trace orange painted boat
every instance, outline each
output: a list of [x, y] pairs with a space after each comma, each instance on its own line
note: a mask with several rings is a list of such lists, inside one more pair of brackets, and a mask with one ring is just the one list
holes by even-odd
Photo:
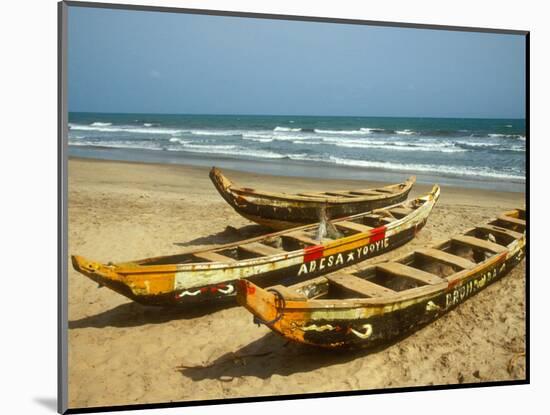
[[503, 277], [524, 258], [526, 245], [526, 212], [521, 208], [503, 214], [486, 224], [474, 227], [431, 248], [417, 250], [392, 261], [362, 266], [353, 270], [343, 270], [290, 286], [276, 286], [264, 289], [249, 281], [239, 281], [237, 301], [254, 315], [256, 322], [263, 323], [289, 340], [325, 348], [372, 347], [384, 344], [409, 333], [436, 319], [485, 287]]
[[115, 264], [105, 264], [77, 256], [72, 257], [73, 268], [98, 283], [140, 303], [155, 305], [167, 305], [215, 300], [235, 295], [235, 285], [238, 280], [248, 279], [262, 286], [268, 286], [285, 281], [292, 283], [309, 279], [363, 261], [391, 250], [411, 240], [425, 224], [439, 196], [439, 186], [435, 186], [431, 192], [419, 198], [385, 208], [352, 216], [299, 227], [209, 249], [195, 249], [175, 255], [137, 260]]
[[339, 191], [309, 192], [304, 192], [292, 194], [279, 192], [270, 192], [237, 186], [218, 169], [213, 167], [210, 172], [210, 177], [214, 185], [222, 197], [242, 216], [254, 222], [277, 230], [286, 229], [318, 222], [321, 209], [327, 217], [333, 219], [350, 216], [399, 203], [405, 200], [415, 182], [415, 176], [411, 176], [405, 182], [377, 188]]

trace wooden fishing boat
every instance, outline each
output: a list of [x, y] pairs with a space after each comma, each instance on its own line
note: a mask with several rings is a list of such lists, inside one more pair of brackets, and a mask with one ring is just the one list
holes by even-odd
[[522, 208], [504, 213], [487, 224], [474, 227], [459, 235], [427, 249], [420, 249], [392, 261], [357, 267], [355, 271], [343, 270], [290, 286], [276, 286], [265, 290], [249, 281], [239, 281], [237, 301], [253, 314], [256, 322], [264, 323], [276, 332], [293, 341], [326, 348], [363, 347], [379, 346], [404, 335], [432, 321], [503, 276], [521, 261], [525, 254], [526, 238], [526, 214]]
[[278, 232], [238, 242], [218, 246], [207, 250], [203, 248], [175, 255], [145, 259], [116, 264], [104, 264], [88, 260], [79, 256], [72, 256], [72, 262], [75, 269], [98, 283], [140, 303], [156, 305], [163, 305], [212, 300], [235, 295], [237, 281], [246, 278], [266, 287], [282, 281], [293, 283], [314, 277], [365, 260], [393, 249], [411, 240], [424, 225], [440, 193], [439, 186], [434, 186], [433, 190], [425, 196], [389, 207], [348, 217]]
[[294, 227], [318, 222], [321, 208], [325, 211], [328, 218], [332, 219], [349, 216], [400, 203], [406, 199], [416, 179], [414, 175], [402, 183], [377, 188], [340, 191], [314, 192], [303, 192], [294, 194], [263, 191], [237, 186], [218, 169], [213, 167], [210, 172], [210, 177], [214, 185], [223, 198], [242, 216], [254, 222], [277, 230], [293, 228]]

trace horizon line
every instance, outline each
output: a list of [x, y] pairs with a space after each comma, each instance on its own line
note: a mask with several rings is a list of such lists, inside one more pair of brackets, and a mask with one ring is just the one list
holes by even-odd
[[422, 118], [445, 119], [489, 119], [526, 120], [526, 117], [483, 117], [461, 116], [409, 116], [387, 115], [315, 115], [293, 114], [251, 114], [241, 113], [237, 114], [223, 113], [197, 113], [147, 112], [114, 112], [80, 111], [70, 111], [69, 109], [68, 113], [91, 114], [107, 114], [112, 115], [116, 114], [121, 115], [163, 115], [196, 116], [253, 116], [260, 117], [264, 116], [271, 117], [321, 117], [344, 118]]

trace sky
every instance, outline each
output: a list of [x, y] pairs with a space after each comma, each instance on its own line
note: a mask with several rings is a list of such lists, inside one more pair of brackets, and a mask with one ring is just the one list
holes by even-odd
[[497, 118], [525, 118], [525, 36], [310, 22], [86, 8], [71, 6], [69, 10], [68, 83], [69, 111], [76, 112], [200, 114], [240, 114]]

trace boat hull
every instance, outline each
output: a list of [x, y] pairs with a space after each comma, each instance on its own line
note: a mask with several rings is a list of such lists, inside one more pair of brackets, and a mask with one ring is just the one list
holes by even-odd
[[[435, 186], [432, 192], [407, 204], [420, 204], [408, 215], [391, 223], [373, 228], [362, 226], [365, 230], [349, 235], [343, 235], [335, 239], [323, 238], [319, 241], [305, 240], [309, 246], [299, 249], [292, 248], [287, 251], [258, 243], [262, 241], [287, 238], [302, 242], [296, 234], [317, 229], [316, 225], [279, 232], [239, 242], [216, 247], [210, 253], [199, 250], [173, 256], [153, 258], [118, 264], [103, 264], [78, 256], [72, 256], [72, 262], [74, 269], [92, 280], [142, 304], [163, 306], [190, 303], [211, 302], [235, 296], [238, 280], [246, 279], [264, 287], [276, 284], [292, 284], [319, 276], [369, 259], [394, 249], [410, 241], [422, 229], [439, 197], [439, 187]], [[246, 246], [274, 253], [264, 256], [242, 259], [231, 258]], [[186, 257], [196, 257], [202, 254], [217, 261], [186, 263], [177, 261]], [[330, 223], [337, 227], [339, 223], [372, 215], [368, 212], [355, 217], [336, 220]], [[227, 259], [221, 262], [216, 258]]]
[[345, 217], [400, 203], [406, 200], [414, 182], [414, 178], [404, 185], [403, 191], [392, 195], [364, 200], [366, 198], [349, 198], [345, 203], [337, 202], [335, 197], [322, 200], [318, 198], [309, 200], [304, 197], [293, 199], [288, 198], [270, 197], [263, 194], [253, 195], [253, 190], [249, 188], [250, 194], [246, 195], [233, 192], [231, 188], [231, 182], [221, 174], [219, 170], [213, 168], [210, 173], [210, 177], [214, 185], [220, 194], [229, 205], [242, 216], [251, 221], [276, 230], [282, 230], [313, 223], [319, 222], [321, 211], [325, 212], [327, 218], [333, 219]]
[[496, 255], [473, 269], [461, 273], [447, 281], [436, 285], [417, 288], [415, 296], [397, 296], [393, 299], [379, 299], [369, 302], [356, 299], [347, 299], [336, 302], [328, 300], [305, 301], [298, 299], [289, 299], [279, 292], [276, 287], [267, 290], [253, 285], [248, 281], [239, 281], [237, 302], [249, 310], [254, 316], [255, 322], [265, 324], [275, 332], [290, 340], [308, 345], [331, 349], [342, 348], [372, 348], [391, 343], [432, 322], [480, 291], [503, 277], [522, 261], [525, 255], [525, 239], [520, 239], [512, 250]]

